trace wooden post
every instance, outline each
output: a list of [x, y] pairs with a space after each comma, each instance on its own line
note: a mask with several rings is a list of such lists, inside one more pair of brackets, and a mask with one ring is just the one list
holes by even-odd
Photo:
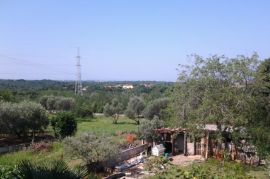
[[171, 138], [172, 148], [172, 155], [174, 155], [175, 154], [174, 149], [174, 140], [175, 139]]
[[184, 132], [184, 155], [187, 155], [187, 143], [186, 136], [187, 138], [186, 133], [187, 132]]
[[208, 155], [209, 145], [209, 131], [207, 131], [206, 134], [206, 145], [205, 154], [205, 158], [208, 159]]

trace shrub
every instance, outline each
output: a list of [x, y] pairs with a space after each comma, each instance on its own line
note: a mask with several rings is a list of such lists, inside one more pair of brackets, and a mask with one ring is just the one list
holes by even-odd
[[77, 170], [71, 170], [65, 162], [61, 160], [57, 160], [49, 163], [44, 162], [39, 164], [33, 163], [29, 161], [21, 161], [18, 165], [17, 174], [17, 178], [28, 179], [36, 179], [34, 178], [43, 179], [51, 179], [55, 178], [60, 179], [82, 179], [87, 176], [87, 171], [83, 169]]
[[50, 152], [53, 148], [52, 143], [50, 142], [40, 141], [42, 142], [32, 143], [31, 143], [30, 147], [29, 147], [32, 152]]
[[0, 178], [2, 179], [6, 179], [15, 178], [15, 177], [17, 173], [17, 168], [16, 166], [12, 166], [0, 165]]
[[96, 134], [92, 133], [85, 133], [78, 137], [70, 137], [65, 139], [64, 142], [64, 149], [66, 153], [72, 157], [75, 157], [80, 159], [84, 161], [84, 162], [87, 166], [89, 171], [97, 172], [102, 171], [103, 171], [107, 168], [112, 166], [115, 162], [115, 158], [119, 151], [119, 146], [114, 142], [108, 136], [102, 135], [97, 136]]
[[60, 138], [65, 138], [65, 137], [74, 135], [77, 129], [77, 122], [73, 114], [69, 112], [61, 112], [59, 113], [58, 113], [52, 118], [51, 123], [52, 126], [55, 134], [55, 137]]
[[19, 103], [10, 103], [8, 102], [4, 103], [0, 103], [0, 127], [1, 125], [0, 133], [11, 134], [15, 134], [19, 137], [23, 136], [21, 135], [27, 136], [28, 132], [32, 132], [33, 137], [34, 136], [36, 132], [41, 131], [46, 128], [49, 123], [46, 113], [45, 109], [39, 104], [33, 102], [29, 102], [26, 101]]
[[126, 138], [126, 142], [129, 144], [133, 144], [136, 139], [136, 136], [133, 134], [127, 134]]
[[151, 157], [146, 161], [144, 166], [145, 170], [150, 171], [157, 172], [162, 170], [168, 167], [165, 167], [169, 164], [168, 163], [169, 160], [164, 157]]

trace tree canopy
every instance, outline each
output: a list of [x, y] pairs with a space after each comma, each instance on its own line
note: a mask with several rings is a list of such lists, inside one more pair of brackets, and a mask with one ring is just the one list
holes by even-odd
[[135, 96], [133, 97], [131, 97], [128, 103], [127, 109], [126, 109], [125, 113], [127, 117], [134, 120], [138, 124], [139, 124], [141, 115], [142, 115], [142, 111], [144, 110], [145, 106], [145, 104], [142, 98]]
[[[248, 131], [249, 136], [257, 142], [260, 141], [269, 142], [269, 137], [263, 137], [262, 134], [266, 126], [270, 127], [268, 115], [269, 97], [269, 89], [270, 85], [269, 80], [270, 59], [260, 63], [257, 53], [250, 57], [238, 56], [235, 58], [228, 58], [224, 56], [218, 56], [216, 55], [206, 58], [196, 55], [191, 56], [196, 60], [192, 66], [180, 66], [178, 81], [173, 93], [173, 101], [175, 120], [173, 124], [178, 126], [189, 127], [208, 124], [217, 124], [219, 130], [225, 130], [229, 127], [245, 127]], [[259, 143], [258, 147], [266, 144]]]

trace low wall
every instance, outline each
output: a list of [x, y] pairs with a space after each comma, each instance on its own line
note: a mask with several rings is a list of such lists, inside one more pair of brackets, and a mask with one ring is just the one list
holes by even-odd
[[147, 150], [147, 144], [142, 144], [144, 145], [141, 145], [137, 147], [131, 148], [121, 152], [118, 157], [117, 161], [120, 162], [124, 161], [136, 156], [146, 150]]
[[26, 144], [22, 144], [10, 146], [4, 147], [0, 147], [0, 154], [3, 154], [17, 151], [22, 150], [26, 148], [31, 144], [29, 143], [24, 143]]

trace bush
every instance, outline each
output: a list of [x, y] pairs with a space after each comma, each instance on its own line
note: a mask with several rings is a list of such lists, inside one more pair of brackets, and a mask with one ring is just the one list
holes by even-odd
[[0, 103], [0, 133], [9, 134], [16, 134], [18, 137], [25, 136], [30, 132], [32, 132], [33, 137], [34, 136], [36, 132], [41, 131], [47, 127], [49, 123], [46, 113], [45, 109], [39, 104], [33, 102], [29, 102], [26, 101], [19, 103], [10, 103], [8, 102], [4, 103]]
[[50, 152], [53, 148], [52, 143], [50, 142], [40, 141], [42, 142], [32, 143], [31, 142], [30, 149], [33, 153], [34, 152]]
[[154, 172], [158, 172], [165, 169], [166, 168], [167, 168], [169, 160], [164, 157], [151, 157], [146, 161], [144, 166], [145, 170]]
[[193, 178], [202, 179], [209, 179], [207, 178], [214, 179], [245, 179], [249, 179], [256, 178], [247, 174], [248, 169], [244, 168], [244, 166], [240, 164], [232, 162], [221, 162], [214, 160], [210, 160], [205, 163], [198, 165], [193, 165], [185, 169], [177, 167], [173, 167], [165, 171], [163, 171], [159, 174], [158, 174], [150, 178], [160, 178], [167, 179], [171, 178], [190, 179], [195, 179]]
[[16, 175], [18, 171], [17, 172], [17, 167], [15, 166], [10, 166], [0, 165], [0, 178], [2, 179], [6, 179], [15, 178]]
[[84, 162], [87, 166], [89, 171], [94, 172], [98, 172], [103, 171], [107, 168], [113, 166], [114, 162], [115, 162], [115, 158], [119, 151], [119, 146], [108, 137], [104, 135], [100, 135], [98, 136], [93, 133], [85, 133], [78, 137], [70, 137], [65, 139], [64, 142], [64, 151], [69, 155], [72, 157], [75, 157], [80, 159], [84, 161]]
[[65, 162], [61, 160], [57, 160], [49, 163], [44, 162], [39, 164], [33, 163], [29, 161], [21, 161], [18, 166], [17, 173], [16, 171], [17, 178], [28, 179], [51, 179], [55, 178], [60, 179], [82, 179], [87, 176], [87, 172], [85, 169], [75, 170], [71, 170]]
[[77, 129], [77, 122], [73, 114], [69, 112], [61, 112], [59, 113], [58, 113], [52, 118], [51, 123], [52, 126], [55, 134], [55, 137], [60, 138], [65, 138], [65, 137], [74, 135]]

